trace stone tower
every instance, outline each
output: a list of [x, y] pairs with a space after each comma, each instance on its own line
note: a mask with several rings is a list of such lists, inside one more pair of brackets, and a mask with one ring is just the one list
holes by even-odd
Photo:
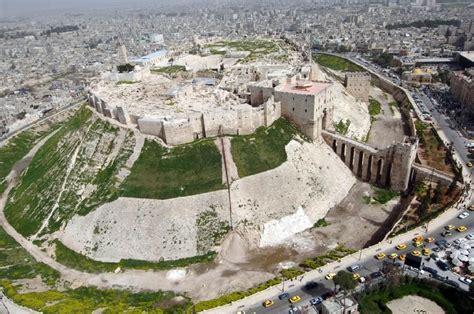
[[128, 58], [126, 48], [122, 43], [118, 48], [119, 62], [121, 64], [127, 64], [128, 62]]

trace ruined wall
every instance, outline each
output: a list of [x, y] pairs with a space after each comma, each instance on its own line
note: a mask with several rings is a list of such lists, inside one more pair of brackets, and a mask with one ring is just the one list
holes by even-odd
[[159, 137], [169, 145], [177, 145], [191, 142], [196, 139], [204, 137], [213, 137], [217, 136], [221, 127], [224, 134], [249, 134], [254, 132], [258, 127], [270, 125], [281, 116], [281, 108], [280, 103], [275, 103], [272, 94], [263, 105], [256, 108], [245, 104], [234, 106], [230, 109], [204, 113], [195, 112], [197, 113], [182, 114], [173, 117], [171, 116], [163, 117], [147, 116], [143, 117], [129, 114], [125, 106], [118, 106], [111, 108], [102, 100], [89, 91], [88, 96], [88, 104], [97, 111], [107, 117], [117, 119], [121, 124], [132, 125], [137, 125], [139, 129], [142, 133]]

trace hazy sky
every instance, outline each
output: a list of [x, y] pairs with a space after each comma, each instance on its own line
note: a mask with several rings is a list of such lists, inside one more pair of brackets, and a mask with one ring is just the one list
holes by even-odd
[[148, 5], [168, 3], [173, 3], [177, 1], [169, 0], [0, 0], [0, 18], [6, 19], [16, 16], [31, 16], [59, 12], [68, 12], [73, 13], [89, 9], [117, 8], [121, 7], [134, 8], [139, 8]]

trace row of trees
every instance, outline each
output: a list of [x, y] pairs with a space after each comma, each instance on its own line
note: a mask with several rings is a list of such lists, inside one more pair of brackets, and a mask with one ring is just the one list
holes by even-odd
[[421, 20], [410, 22], [405, 22], [392, 24], [388, 24], [385, 28], [389, 30], [402, 28], [413, 27], [419, 28], [424, 27], [431, 28], [435, 28], [441, 25], [445, 25], [458, 27], [461, 25], [461, 21], [456, 19], [444, 20], [442, 20], [438, 19], [434, 20], [424, 19], [426, 20]]

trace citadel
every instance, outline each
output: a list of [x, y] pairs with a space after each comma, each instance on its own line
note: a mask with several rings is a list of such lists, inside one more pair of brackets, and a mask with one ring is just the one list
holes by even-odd
[[[313, 141], [319, 142], [325, 140], [360, 180], [381, 186], [388, 186], [397, 191], [405, 191], [414, 173], [412, 168], [418, 143], [414, 138], [407, 137], [402, 141], [380, 150], [364, 143], [347, 138], [334, 132], [334, 108], [337, 97], [334, 82], [320, 79], [323, 75], [317, 63], [310, 62], [301, 66], [257, 64], [238, 64], [234, 59], [227, 68], [223, 66], [229, 63], [225, 56], [220, 58], [212, 55], [207, 57], [194, 56], [194, 65], [184, 62], [183, 71], [173, 75], [159, 75], [149, 71], [154, 65], [170, 66], [164, 50], [132, 61], [137, 69], [127, 73], [110, 73], [88, 91], [88, 103], [99, 113], [130, 127], [136, 127], [144, 134], [158, 137], [170, 146], [189, 143], [197, 139], [222, 135], [244, 135], [253, 133], [259, 127], [267, 127], [281, 117], [285, 117], [300, 129], [303, 134]], [[371, 85], [371, 75], [366, 72], [350, 72], [345, 75], [344, 87], [357, 101], [368, 102]], [[120, 46], [122, 61], [128, 62], [124, 46]], [[226, 73], [239, 80], [224, 78], [222, 73]], [[232, 56], [243, 57], [237, 51]], [[426, 171], [418, 170], [424, 176]], [[207, 64], [203, 70], [201, 63]]]

